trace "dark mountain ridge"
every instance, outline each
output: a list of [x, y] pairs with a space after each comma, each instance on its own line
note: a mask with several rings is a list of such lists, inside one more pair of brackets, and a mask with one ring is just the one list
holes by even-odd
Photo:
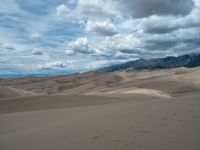
[[176, 57], [168, 56], [170, 57], [160, 58], [148, 58], [146, 59], [142, 58], [134, 61], [130, 61], [122, 64], [115, 65], [102, 68], [96, 71], [99, 72], [109, 72], [120, 71], [127, 70], [125, 71], [138, 70], [147, 70], [166, 69], [173, 68], [184, 67], [191, 68], [200, 66], [200, 55], [199, 53], [195, 53], [193, 54], [189, 54]]

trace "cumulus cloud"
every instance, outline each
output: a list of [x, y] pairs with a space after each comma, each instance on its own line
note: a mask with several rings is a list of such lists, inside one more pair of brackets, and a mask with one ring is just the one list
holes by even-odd
[[94, 51], [89, 43], [87, 38], [85, 37], [80, 37], [78, 38], [74, 41], [72, 41], [67, 44], [66, 53], [72, 53], [72, 52], [76, 53], [89, 54], [94, 53]]
[[56, 11], [57, 15], [67, 17], [71, 19], [71, 21], [74, 20], [80, 22], [80, 20], [96, 19], [113, 19], [120, 18], [121, 16], [121, 14], [117, 9], [116, 5], [113, 5], [113, 2], [109, 1], [111, 0], [106, 1], [102, 0], [86, 0], [88, 1], [82, 0], [74, 0], [67, 2], [71, 5], [75, 5], [70, 9], [64, 4], [57, 6]]
[[56, 9], [57, 15], [60, 16], [68, 15], [70, 12], [70, 11], [66, 5], [63, 4], [59, 5]]
[[89, 20], [86, 24], [85, 30], [88, 32], [94, 33], [102, 36], [114, 36], [112, 35], [117, 34], [117, 29], [114, 24], [110, 21], [109, 20], [99, 21], [93, 21]]
[[187, 15], [191, 12], [194, 7], [194, 1], [192, 0], [118, 0], [119, 2], [119, 7], [125, 11], [126, 12], [130, 13], [133, 17], [138, 18], [147, 17], [153, 15], [171, 15], [175, 16], [179, 15], [183, 16]]
[[116, 9], [115, 5], [114, 4], [113, 5], [114, 1], [110, 2], [112, 1], [96, 0], [90, 0], [84, 1], [86, 0], [78, 0], [76, 10], [77, 13], [82, 16], [86, 18], [118, 18], [120, 17], [120, 14]]
[[67, 64], [61, 61], [54, 61], [56, 62], [52, 62], [46, 63], [46, 64], [41, 66], [41, 69], [62, 69], [67, 67]]
[[102, 45], [104, 45], [105, 49], [110, 50], [116, 51], [120, 51], [122, 53], [136, 53], [141, 45], [141, 44], [140, 40], [135, 37], [131, 34], [118, 34], [116, 35], [115, 35], [111, 37], [106, 37], [104, 41], [103, 40]]

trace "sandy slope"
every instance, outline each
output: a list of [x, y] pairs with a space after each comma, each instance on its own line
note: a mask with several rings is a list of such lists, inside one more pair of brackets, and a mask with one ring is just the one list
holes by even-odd
[[24, 97], [28, 96], [32, 96], [39, 95], [30, 91], [27, 91], [14, 88], [3, 86], [1, 86], [0, 89], [0, 98], [6, 98], [17, 97], [21, 97], [25, 96]]
[[194, 95], [192, 96], [167, 100], [154, 99], [143, 101], [131, 101], [123, 103], [117, 103], [101, 105], [78, 107], [63, 109], [46, 110], [23, 112], [19, 113], [3, 114], [0, 115], [0, 146], [2, 150], [53, 150], [57, 149], [62, 150], [80, 150], [84, 149], [89, 150], [131, 150], [129, 149], [150, 150], [199, 150], [200, 148], [199, 140], [200, 138], [200, 95]]
[[[200, 78], [199, 80], [200, 69], [198, 68], [189, 69], [183, 68], [179, 68], [177, 69], [156, 71], [126, 72], [104, 73], [97, 73], [89, 72], [91, 73], [69, 75], [67, 76], [64, 75], [52, 77], [24, 77], [20, 78], [0, 79], [0, 86], [5, 86], [32, 92], [40, 94], [74, 94], [99, 93], [103, 92], [103, 94], [118, 90], [133, 89], [133, 88], [137, 89], [143, 89], [147, 90], [148, 89], [156, 91], [161, 91], [173, 96], [185, 94], [196, 91], [199, 91], [200, 87]], [[141, 93], [141, 91], [138, 92]]]
[[200, 146], [199, 142], [200, 136], [200, 68], [188, 69], [181, 68], [177, 69], [156, 71], [101, 73], [102, 74], [92, 73], [80, 74], [64, 76], [46, 77], [26, 77], [20, 78], [0, 79], [0, 142], [0, 150], [53, 150], [57, 149], [62, 150], [156, 150], [199, 150]]

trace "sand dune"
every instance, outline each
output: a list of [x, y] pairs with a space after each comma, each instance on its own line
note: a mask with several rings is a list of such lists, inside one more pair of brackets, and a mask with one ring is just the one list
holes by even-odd
[[61, 108], [80, 107], [85, 106], [105, 104], [116, 103], [120, 103], [128, 101], [127, 99], [120, 99], [116, 97], [110, 98], [112, 97], [106, 98], [108, 97], [98, 96], [74, 95], [48, 95], [44, 96], [36, 96], [24, 97], [0, 99], [0, 114], [19, 112], [33, 111], [37, 110], [56, 109]]
[[9, 87], [1, 86], [0, 89], [0, 98], [5, 98], [18, 97], [22, 97], [38, 95], [39, 94], [34, 93], [30, 91], [20, 90], [22, 89], [17, 89]]
[[130, 72], [98, 73], [91, 72], [83, 74], [63, 75], [52, 77], [28, 77], [0, 79], [0, 150], [53, 150], [57, 149], [62, 150], [156, 150], [199, 150], [200, 128], [200, 68], [188, 69], [184, 68], [173, 69], [152, 71]]
[[199, 80], [200, 69], [198, 68], [189, 69], [184, 68], [180, 68], [176, 69], [155, 71], [128, 72], [103, 73], [96, 73], [92, 72], [83, 74], [67, 75], [51, 77], [28, 77], [4, 79], [0, 80], [0, 86], [6, 86], [14, 88], [32, 92], [45, 95], [50, 94], [82, 94], [92, 92], [104, 91], [104, 89], [109, 89], [111, 90], [132, 88], [145, 89], [149, 89], [157, 91], [161, 91], [173, 96], [185, 94], [196, 91], [199, 91], [200, 87], [200, 78]]
[[84, 95], [119, 95], [124, 94], [122, 95], [129, 94], [137, 94], [146, 95], [158, 97], [163, 98], [170, 98], [172, 97], [168, 94], [162, 91], [161, 91], [150, 89], [134, 88], [135, 87], [131, 88], [123, 88], [115, 90], [111, 88], [107, 88], [99, 90], [100, 91], [95, 90], [94, 92], [89, 92]]

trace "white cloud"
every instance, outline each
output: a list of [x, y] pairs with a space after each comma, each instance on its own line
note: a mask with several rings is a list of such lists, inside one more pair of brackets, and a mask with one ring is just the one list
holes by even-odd
[[113, 58], [116, 59], [127, 59], [125, 60], [129, 59], [133, 60], [138, 58], [140, 56], [136, 53], [134, 54], [127, 53], [123, 53], [119, 51], [118, 51], [114, 54]]
[[76, 53], [74, 50], [68, 47], [66, 48], [65, 49], [65, 53], [69, 56], [74, 56]]
[[31, 39], [34, 40], [41, 40], [42, 39], [42, 35], [40, 33], [34, 32], [36, 33], [32, 33], [30, 36]]
[[123, 53], [135, 53], [141, 45], [141, 41], [137, 38], [135, 37], [131, 34], [119, 34], [115, 35], [111, 37], [106, 37], [102, 44], [104, 45], [107, 50], [110, 50], [119, 51]]
[[56, 9], [56, 12], [58, 16], [63, 16], [67, 18], [65, 19], [70, 19], [70, 21], [83, 22], [87, 20], [101, 19], [117, 19], [121, 18], [121, 14], [117, 9], [117, 8], [113, 3], [115, 2], [100, 0], [86, 0], [88, 1], [82, 0], [72, 0], [67, 3], [75, 5], [75, 7], [71, 9], [70, 9], [64, 4], [59, 5]]
[[2, 46], [3, 49], [11, 50], [15, 50], [15, 48], [11, 45], [7, 43], [4, 43]]
[[132, 29], [136, 27], [136, 22], [135, 24], [136, 21], [132, 19], [128, 19], [123, 21], [118, 25], [120, 29], [125, 30], [130, 30], [132, 27]]
[[43, 69], [62, 69], [67, 67], [67, 64], [61, 61], [54, 61], [56, 62], [51, 62], [44, 64], [46, 65], [41, 65], [40, 68]]
[[114, 24], [110, 21], [109, 20], [99, 21], [93, 21], [89, 20], [86, 24], [85, 30], [88, 32], [94, 33], [98, 35], [105, 36], [114, 36], [112, 35], [117, 34], [117, 29]]
[[200, 4], [200, 0], [194, 0], [197, 7], [198, 6], [199, 8]]
[[69, 0], [68, 3], [70, 4], [74, 4], [78, 1], [76, 0]]
[[95, 0], [78, 0], [76, 10], [76, 12], [84, 18], [88, 19], [101, 18], [112, 18], [110, 19], [120, 18], [120, 14], [118, 10], [116, 9], [114, 1]]
[[62, 4], [60, 5], [56, 8], [56, 12], [58, 16], [64, 16], [69, 14], [70, 12], [70, 11], [66, 5]]
[[90, 45], [87, 38], [85, 37], [80, 37], [78, 38], [74, 41], [69, 42], [67, 45], [66, 52], [69, 53], [69, 52], [72, 53], [72, 52], [76, 53], [89, 54], [94, 53], [94, 51]]
[[74, 60], [57, 60], [52, 62], [48, 62], [48, 63], [38, 66], [39, 69], [46, 70], [52, 69], [59, 70], [64, 70], [62, 69], [71, 70], [77, 70], [82, 72], [85, 71], [89, 71], [95, 69], [96, 69], [107, 66], [107, 64], [115, 64], [119, 61], [115, 60], [109, 60], [101, 59], [103, 60], [95, 59], [90, 59], [86, 60], [82, 58]]

